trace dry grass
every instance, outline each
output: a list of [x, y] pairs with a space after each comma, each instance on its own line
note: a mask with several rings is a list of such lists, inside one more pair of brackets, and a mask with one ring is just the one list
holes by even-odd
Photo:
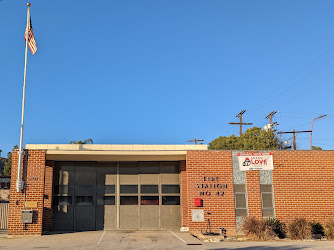
[[324, 231], [326, 238], [332, 240], [334, 239], [334, 218], [332, 218], [325, 226]]
[[264, 219], [259, 220], [254, 217], [248, 217], [248, 219], [247, 217], [243, 223], [242, 228], [242, 229], [245, 234], [250, 240], [261, 241], [271, 240], [275, 238], [275, 234], [272, 228], [269, 224], [268, 220]]
[[304, 218], [295, 218], [293, 221], [288, 224], [287, 231], [289, 238], [293, 240], [297, 240], [308, 239], [312, 238], [312, 228], [311, 223]]

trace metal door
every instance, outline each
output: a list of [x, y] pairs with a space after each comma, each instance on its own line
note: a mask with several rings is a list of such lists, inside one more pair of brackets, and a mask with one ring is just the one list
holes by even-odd
[[119, 229], [139, 229], [139, 221], [138, 186], [138, 162], [120, 162], [119, 165]]
[[180, 187], [180, 166], [179, 162], [131, 162], [133, 163], [119, 162], [119, 188], [120, 192], [119, 197], [119, 229], [138, 229], [149, 230], [172, 229], [179, 229], [181, 225]]
[[180, 229], [181, 225], [181, 215], [180, 192], [180, 166], [179, 162], [161, 162], [160, 165], [161, 203], [160, 209], [161, 217], [161, 229]]
[[115, 203], [116, 175], [117, 164], [112, 162], [97, 163], [95, 162], [56, 162], [54, 172], [54, 188], [53, 211], [53, 224], [52, 229], [58, 231], [78, 231], [93, 230], [116, 229], [116, 208]]
[[100, 230], [115, 229], [133, 229], [154, 230], [179, 229], [181, 225], [180, 184], [180, 162], [174, 162], [62, 162], [55, 162], [54, 182], [53, 230], [66, 231]]
[[96, 230], [105, 230], [116, 229], [116, 196], [115, 198], [116, 190], [116, 181], [117, 167], [117, 163], [113, 162], [99, 162], [97, 169], [97, 195], [96, 218]]
[[74, 230], [76, 231], [95, 230], [95, 214], [96, 192], [96, 162], [76, 162], [75, 185], [75, 195], [74, 218]]
[[159, 187], [159, 162], [139, 162], [140, 197], [140, 228], [147, 230], [160, 230], [160, 209], [159, 204], [160, 206]]
[[75, 162], [56, 162], [54, 172], [54, 189], [53, 208], [53, 212], [52, 229], [56, 231], [74, 231], [74, 223], [73, 219], [74, 215], [73, 201], [74, 191]]

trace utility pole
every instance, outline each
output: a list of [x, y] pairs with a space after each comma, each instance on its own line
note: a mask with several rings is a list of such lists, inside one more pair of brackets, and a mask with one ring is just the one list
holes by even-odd
[[189, 140], [186, 142], [194, 142], [195, 144], [196, 146], [197, 144], [197, 142], [201, 142], [205, 140], [201, 139], [195, 139], [193, 140]]
[[305, 133], [310, 132], [310, 133], [313, 131], [295, 131], [295, 129], [291, 132], [279, 132], [276, 134], [280, 134], [293, 133], [293, 149], [296, 150], [296, 135], [294, 134], [299, 133]]
[[273, 132], [274, 132], [278, 129], [274, 129], [273, 131], [272, 126], [273, 124], [278, 125], [277, 122], [272, 123], [274, 122], [272, 122], [272, 118], [277, 112], [278, 111], [273, 111], [269, 113], [265, 118], [265, 119], [269, 119], [269, 123], [270, 125], [269, 130]]
[[251, 125], [254, 123], [243, 123], [242, 120], [242, 116], [246, 111], [247, 110], [243, 110], [237, 114], [236, 117], [240, 119], [240, 122], [239, 123], [235, 123], [231, 122], [228, 124], [235, 125], [239, 125], [240, 127], [240, 137], [242, 134], [242, 125]]

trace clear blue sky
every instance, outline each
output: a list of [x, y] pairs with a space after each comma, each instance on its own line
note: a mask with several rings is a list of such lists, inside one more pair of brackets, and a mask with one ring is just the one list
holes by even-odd
[[[38, 50], [33, 57], [29, 51], [28, 62], [25, 128], [24, 142], [31, 144], [60, 144], [75, 140], [93, 139], [95, 144], [186, 144], [188, 139], [203, 139], [208, 143], [219, 136], [228, 136], [239, 132], [238, 126], [228, 125], [228, 122], [237, 122], [236, 114], [243, 109], [247, 109], [243, 120], [262, 127], [269, 121], [263, 118], [272, 110], [278, 110], [274, 120], [279, 123], [278, 131], [310, 130], [312, 119], [323, 114], [328, 114], [327, 118], [315, 121], [312, 144], [328, 149], [334, 149], [333, 112], [334, 72], [334, 1], [319, 0], [241, 1], [154, 0], [48, 1], [31, 0], [31, 17]], [[25, 45], [23, 37], [26, 23], [26, 0], [1, 0], [0, 5], [1, 48], [0, 65], [1, 114], [0, 131], [0, 147], [4, 156], [19, 140]], [[300, 149], [309, 149], [309, 134], [297, 134], [297, 143]]]

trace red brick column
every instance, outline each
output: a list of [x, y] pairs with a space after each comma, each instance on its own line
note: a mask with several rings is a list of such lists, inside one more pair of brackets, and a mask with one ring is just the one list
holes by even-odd
[[186, 161], [182, 161], [180, 162], [181, 166], [181, 177], [180, 175], [181, 181], [181, 199], [182, 217], [182, 227], [188, 227], [188, 212], [187, 214], [188, 209], [187, 190], [187, 178], [186, 165]]
[[44, 193], [44, 197], [43, 218], [43, 232], [46, 232], [51, 230], [52, 222], [52, 204], [53, 176], [53, 172], [54, 162], [52, 161], [48, 161], [46, 162], [45, 171], [45, 176]]
[[260, 180], [259, 171], [257, 170], [254, 170], [250, 171], [246, 171], [247, 192], [248, 212], [249, 216], [254, 216], [261, 220], [262, 217], [262, 210], [261, 197], [260, 184]]
[[[8, 235], [42, 235], [43, 203], [44, 188], [45, 166], [45, 160], [46, 154], [45, 150], [26, 150], [26, 154], [23, 160], [23, 166], [22, 173], [26, 188], [26, 192], [16, 192], [16, 186], [18, 162], [18, 150], [14, 150], [12, 158], [11, 183], [8, 225]], [[21, 211], [26, 209], [34, 209], [33, 223], [24, 225], [21, 222]], [[32, 201], [37, 202], [37, 208], [25, 208], [24, 201]]]
[[[190, 232], [197, 233], [201, 231], [205, 232], [207, 227], [207, 219], [210, 219], [212, 232], [218, 232], [221, 227], [226, 229], [228, 235], [236, 235], [236, 230], [233, 177], [232, 156], [231, 151], [188, 151], [187, 154], [186, 164], [187, 180], [187, 193], [188, 207], [187, 212], [188, 224]], [[203, 209], [205, 221], [203, 222], [192, 222], [192, 209]], [[201, 198], [203, 201], [203, 207], [195, 207], [194, 202], [195, 198]], [[227, 188], [214, 188], [213, 186], [218, 184], [227, 185]], [[208, 180], [207, 177], [219, 178], [217, 180]], [[209, 184], [208, 188], [202, 188], [202, 184]], [[223, 194], [217, 195], [217, 191], [225, 193]], [[209, 187], [211, 183], [213, 187]]]

